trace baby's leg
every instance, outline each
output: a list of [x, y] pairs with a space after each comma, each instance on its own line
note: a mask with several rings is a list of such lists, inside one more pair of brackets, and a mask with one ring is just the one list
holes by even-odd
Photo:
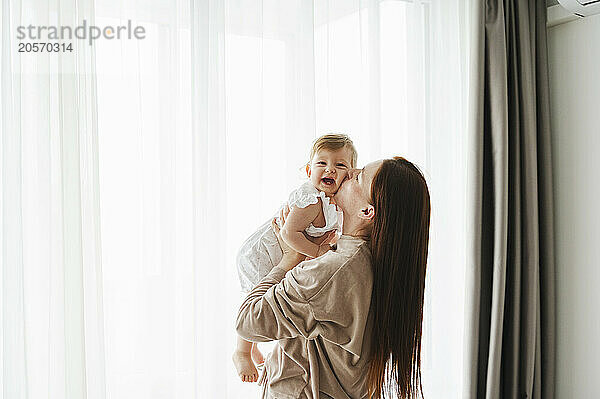
[[252, 360], [253, 350], [253, 343], [245, 340], [238, 336], [237, 339], [237, 347], [232, 357], [236, 369], [242, 381], [247, 382], [256, 382], [258, 379], [258, 372]]
[[264, 362], [264, 358], [258, 347], [256, 343], [252, 344], [251, 356], [253, 361], [256, 366], [261, 366]]

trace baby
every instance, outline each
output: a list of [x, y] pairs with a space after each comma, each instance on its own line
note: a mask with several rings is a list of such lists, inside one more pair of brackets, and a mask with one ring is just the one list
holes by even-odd
[[[281, 238], [296, 251], [312, 258], [322, 255], [329, 249], [329, 245], [318, 245], [306, 238], [305, 233], [312, 237], [319, 237], [333, 230], [341, 232], [341, 216], [331, 198], [336, 192], [347, 175], [349, 169], [355, 167], [357, 154], [352, 141], [348, 136], [341, 134], [329, 134], [320, 137], [314, 142], [306, 169], [309, 180], [291, 193], [287, 202], [290, 212], [280, 232]], [[244, 242], [237, 256], [237, 265], [242, 291], [248, 292], [257, 285], [282, 258], [282, 251], [269, 220]], [[255, 363], [259, 365], [263, 363], [263, 357], [255, 344], [238, 337], [236, 350], [233, 356], [233, 361], [243, 382], [255, 382], [259, 378]]]

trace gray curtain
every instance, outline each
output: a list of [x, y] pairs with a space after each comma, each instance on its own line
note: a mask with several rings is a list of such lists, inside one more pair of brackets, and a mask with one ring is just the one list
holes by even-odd
[[545, 0], [482, 0], [471, 2], [472, 27], [469, 150], [469, 192], [470, 210], [467, 279], [465, 341], [465, 398], [554, 398], [555, 325], [552, 178], [550, 140]]

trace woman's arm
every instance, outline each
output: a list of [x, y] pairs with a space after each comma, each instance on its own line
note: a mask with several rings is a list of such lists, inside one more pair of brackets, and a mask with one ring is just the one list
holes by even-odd
[[284, 257], [278, 266], [274, 267], [269, 273], [247, 296], [239, 310], [236, 322], [236, 330], [239, 336], [249, 341], [262, 342], [295, 337], [299, 336], [310, 337], [316, 336], [317, 323], [309, 304], [301, 294], [288, 284], [282, 282], [289, 268], [293, 268], [295, 261]]
[[310, 241], [305, 235], [304, 231], [310, 224], [314, 222], [320, 213], [322, 208], [321, 199], [316, 204], [312, 204], [304, 208], [293, 206], [281, 230], [281, 237], [286, 243], [296, 251], [310, 257], [315, 258], [326, 252], [329, 248], [324, 248], [320, 245]]
[[[309, 303], [301, 293], [284, 279], [286, 273], [297, 265], [304, 259], [304, 255], [294, 251], [280, 237], [278, 228], [273, 222], [273, 227], [282, 248], [283, 256], [281, 261], [248, 295], [239, 309], [236, 324], [236, 328], [238, 335], [247, 340], [257, 342], [274, 340], [299, 336], [312, 337], [318, 333], [318, 324]], [[330, 233], [319, 239], [325, 242], [331, 240], [334, 234]], [[282, 210], [282, 222], [286, 219]]]

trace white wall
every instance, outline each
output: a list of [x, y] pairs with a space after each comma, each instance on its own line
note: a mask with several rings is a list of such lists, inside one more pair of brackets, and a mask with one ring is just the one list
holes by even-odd
[[600, 14], [556, 26], [548, 29], [552, 130], [557, 269], [557, 363], [556, 398], [600, 398], [600, 47]]

